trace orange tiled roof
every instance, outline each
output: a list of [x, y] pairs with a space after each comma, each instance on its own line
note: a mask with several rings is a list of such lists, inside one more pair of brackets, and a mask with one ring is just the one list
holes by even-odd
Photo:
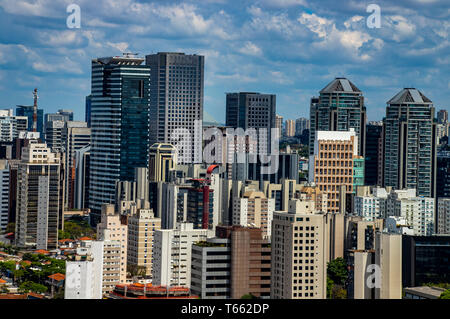
[[48, 276], [48, 278], [58, 281], [64, 280], [65, 279], [65, 275], [60, 273], [55, 273], [55, 274]]
[[43, 249], [38, 249], [40, 250], [36, 250], [35, 253], [42, 254], [49, 254], [49, 252], [48, 251]]
[[28, 260], [25, 260], [22, 262], [28, 265], [31, 265], [32, 263], [32, 262]]
[[84, 241], [93, 240], [89, 237], [83, 237], [79, 238], [80, 241]]
[[0, 278], [0, 284], [2, 284], [6, 283], [6, 281]]
[[74, 240], [70, 239], [62, 239], [57, 242], [61, 243], [74, 242]]

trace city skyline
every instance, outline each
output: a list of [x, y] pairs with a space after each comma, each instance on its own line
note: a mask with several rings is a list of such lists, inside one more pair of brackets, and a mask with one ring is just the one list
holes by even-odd
[[31, 104], [31, 90], [38, 86], [40, 98], [39, 104], [48, 114], [62, 108], [75, 110], [77, 120], [83, 119], [85, 96], [89, 95], [91, 59], [103, 56], [120, 55], [124, 52], [137, 52], [143, 57], [148, 54], [166, 51], [205, 55], [205, 85], [204, 120], [225, 123], [225, 92], [252, 91], [277, 95], [278, 113], [286, 119], [308, 117], [310, 100], [322, 88], [336, 77], [347, 77], [364, 93], [368, 120], [381, 120], [385, 113], [386, 103], [395, 93], [406, 87], [416, 88], [432, 99], [436, 108], [449, 110], [448, 75], [448, 15], [444, 1], [425, 2], [409, 0], [397, 1], [395, 5], [387, 1], [377, 2], [381, 9], [381, 28], [367, 28], [366, 20], [370, 14], [366, 12], [367, 4], [351, 1], [344, 8], [331, 3], [323, 5], [309, 1], [281, 0], [244, 1], [242, 10], [237, 10], [230, 1], [209, 1], [198, 3], [193, 1], [149, 2], [123, 1], [119, 3], [114, 1], [78, 2], [81, 9], [81, 29], [68, 29], [66, 25], [68, 3], [41, 1], [35, 4], [23, 0], [14, 2], [0, 1], [0, 18], [10, 31], [0, 36], [0, 54], [4, 57], [0, 79], [12, 79], [1, 83], [2, 108], [15, 108], [16, 104]]

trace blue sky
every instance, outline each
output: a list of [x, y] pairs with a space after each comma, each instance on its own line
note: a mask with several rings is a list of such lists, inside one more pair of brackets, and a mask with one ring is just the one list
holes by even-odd
[[[309, 99], [336, 77], [345, 75], [364, 92], [369, 120], [380, 120], [384, 116], [386, 102], [403, 87], [416, 87], [433, 101], [436, 109], [444, 108], [450, 111], [449, 45], [450, 7], [448, 0], [345, 1], [327, 0], [245, 0], [237, 1], [215, 0], [188, 1], [88, 0], [0, 0], [0, 104], [0, 108], [15, 108], [15, 104], [32, 104], [32, 90], [37, 86], [40, 93], [39, 105], [47, 112], [53, 112], [60, 108], [74, 109], [77, 120], [84, 120], [84, 97], [90, 93], [90, 60], [96, 57], [119, 55], [123, 52], [135, 52], [143, 55], [160, 51], [178, 51], [205, 55], [205, 120], [225, 121], [225, 92], [240, 91], [255, 91], [277, 94], [277, 112], [286, 118], [309, 117]], [[68, 29], [66, 8], [73, 2], [81, 7], [81, 29]], [[369, 29], [366, 24], [367, 7], [372, 2], [381, 7], [381, 28]]]

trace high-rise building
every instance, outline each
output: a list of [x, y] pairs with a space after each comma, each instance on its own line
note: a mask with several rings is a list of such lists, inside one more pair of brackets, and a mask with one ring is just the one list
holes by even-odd
[[348, 131], [353, 128], [357, 137], [357, 146], [356, 155], [365, 156], [366, 128], [366, 108], [364, 104], [364, 98], [361, 91], [350, 81], [345, 78], [336, 78], [320, 91], [320, 98], [312, 98], [310, 109], [310, 155], [314, 155], [314, 144], [317, 131]]
[[89, 207], [89, 194], [90, 162], [90, 145], [87, 145], [75, 151], [75, 171], [74, 194], [74, 208], [79, 209], [85, 209]]
[[283, 136], [283, 116], [276, 114], [275, 119], [275, 126], [278, 130], [278, 136]]
[[344, 206], [345, 201], [342, 197], [355, 193], [356, 186], [363, 185], [364, 173], [363, 158], [357, 155], [358, 149], [358, 138], [352, 128], [349, 132], [339, 131], [317, 131], [315, 134], [315, 140], [309, 162], [309, 182], [313, 182], [317, 184], [320, 190], [327, 194], [328, 206], [328, 212], [343, 212], [347, 209]]
[[448, 122], [448, 111], [443, 109], [437, 112], [437, 117], [439, 125], [440, 124], [447, 124]]
[[365, 165], [364, 163], [365, 172], [364, 174], [365, 180], [364, 185], [377, 185], [381, 186], [382, 177], [383, 145], [383, 124], [379, 122], [370, 122], [366, 127]]
[[256, 227], [261, 229], [264, 238], [270, 238], [271, 234], [271, 226], [273, 217], [273, 213], [275, 209], [275, 199], [272, 198], [268, 199], [261, 191], [247, 191], [242, 196], [233, 198], [233, 206], [232, 225], [238, 225], [246, 227]]
[[71, 121], [66, 122], [62, 132], [62, 138], [66, 155], [66, 166], [65, 164], [66, 172], [66, 192], [65, 205], [70, 209], [75, 208], [75, 190], [76, 168], [76, 160], [75, 156], [77, 151], [89, 145], [90, 145], [91, 129], [87, 127], [87, 122]]
[[444, 235], [450, 235], [450, 198], [438, 198], [437, 220], [437, 234]]
[[285, 123], [285, 135], [288, 137], [293, 137], [295, 134], [295, 124], [294, 120], [288, 119]]
[[[28, 123], [27, 121], [28, 127], [27, 131], [33, 131], [33, 115], [34, 113], [33, 106], [31, 106], [17, 105], [16, 111], [16, 115], [19, 116], [26, 116], [28, 119]], [[37, 131], [38, 133], [39, 131], [41, 140], [43, 140], [45, 136], [44, 135], [44, 114], [43, 109], [38, 109], [37, 112]]]
[[91, 118], [92, 100], [92, 96], [90, 95], [85, 97], [85, 122], [87, 122], [88, 127], [91, 127]]
[[310, 128], [310, 120], [302, 117], [303, 118], [300, 118], [296, 119], [295, 124], [295, 134], [296, 136], [300, 136], [302, 135], [304, 130], [309, 130]]
[[391, 186], [396, 189], [411, 188], [416, 188], [418, 196], [434, 197], [436, 192], [436, 123], [434, 123], [434, 114], [435, 110], [433, 106], [432, 101], [415, 88], [405, 88], [398, 93], [391, 99], [387, 103], [386, 112], [386, 116], [383, 120], [384, 124], [384, 167], [383, 186]]
[[128, 239], [127, 262], [129, 269], [135, 268], [136, 273], [151, 276], [152, 272], [152, 258], [154, 242], [154, 235], [155, 231], [161, 229], [161, 219], [154, 216], [153, 210], [149, 209], [149, 205], [147, 201], [147, 207], [137, 208], [128, 219]]
[[159, 181], [168, 182], [169, 180], [169, 171], [176, 169], [176, 165], [177, 161], [176, 156], [176, 149], [173, 145], [169, 144], [159, 143], [155, 143], [150, 147], [149, 162], [149, 181], [154, 182], [161, 182]]
[[375, 252], [375, 262], [381, 268], [380, 280], [381, 287], [375, 289], [375, 299], [401, 299], [402, 297], [402, 239], [402, 235], [398, 234], [392, 234], [377, 232], [375, 238], [376, 243], [375, 244], [376, 249]]
[[[249, 129], [255, 129], [258, 137], [258, 150], [260, 154], [270, 154], [271, 150], [271, 142], [272, 134], [271, 129], [276, 127], [276, 96], [272, 94], [267, 94], [244, 92], [237, 93], [227, 93], [226, 98], [226, 125], [235, 129], [240, 128], [245, 131]], [[267, 140], [264, 141], [265, 136], [260, 135], [264, 133], [259, 131], [262, 129], [267, 131]]]
[[60, 190], [61, 184], [60, 160], [45, 144], [35, 143], [30, 143], [27, 147], [23, 149], [22, 158], [18, 168], [17, 187], [16, 245], [20, 247], [34, 247], [37, 249], [44, 249], [49, 250], [58, 248], [58, 230], [64, 222], [60, 216], [61, 194]]
[[271, 291], [270, 298], [275, 299], [326, 299], [327, 266], [329, 245], [328, 244], [328, 234], [327, 214], [316, 212], [313, 201], [290, 200], [287, 212], [274, 212], [271, 241]]
[[437, 152], [437, 172], [436, 185], [437, 183], [436, 190], [436, 198], [446, 197], [450, 197], [450, 151], [442, 149]]
[[[105, 244], [105, 250], [109, 247], [113, 250], [109, 253], [117, 260], [109, 262], [105, 262], [105, 265], [110, 265], [115, 269], [111, 274], [111, 279], [106, 290], [110, 291], [114, 288], [115, 284], [126, 283], [127, 265], [127, 246], [128, 242], [127, 238], [128, 234], [128, 226], [121, 223], [121, 219], [119, 214], [115, 212], [114, 205], [110, 204], [102, 204], [101, 221], [97, 225], [97, 239], [105, 241], [111, 241], [111, 245], [109, 246]], [[108, 260], [108, 253], [105, 252], [104, 258]], [[108, 272], [103, 274], [108, 276]], [[108, 267], [106, 271], [109, 271]]]
[[204, 229], [194, 229], [193, 224], [187, 223], [178, 223], [176, 229], [166, 229], [156, 230], [154, 234], [153, 260], [152, 271], [152, 281], [153, 285], [173, 286], [180, 286], [189, 287], [191, 283], [191, 275], [192, 245], [197, 242], [204, 241], [209, 237], [212, 237], [211, 231]]
[[[110, 272], [108, 268], [103, 274], [104, 266], [104, 241], [82, 241], [77, 249], [77, 253], [69, 258], [66, 262], [66, 269], [65, 288], [64, 299], [102, 299], [103, 291], [102, 287], [104, 280], [110, 280]], [[106, 266], [111, 260], [105, 261]]]
[[12, 109], [8, 110], [0, 110], [0, 142], [11, 142], [18, 138], [20, 132], [26, 132], [28, 128], [28, 118], [25, 116], [13, 116], [13, 110]]
[[144, 59], [127, 54], [122, 57], [112, 57], [93, 59], [92, 64], [91, 115], [91, 145], [89, 203], [92, 213], [98, 216], [102, 203], [112, 203], [114, 199], [116, 180], [133, 180], [135, 167], [148, 167], [149, 131], [150, 67], [143, 65]]
[[10, 172], [10, 168], [7, 160], [0, 160], [0, 231], [4, 232], [8, 224], [9, 218], [9, 198]]
[[214, 229], [214, 220], [216, 219], [214, 215], [218, 213], [214, 206], [214, 190], [210, 188], [210, 186], [205, 179], [192, 179], [193, 184], [192, 187], [188, 189], [187, 198], [187, 215], [186, 217], [188, 222], [193, 224], [194, 228], [197, 229], [203, 228], [204, 229]]
[[53, 152], [58, 153], [64, 153], [66, 152], [65, 148], [65, 144], [62, 136], [65, 124], [65, 122], [60, 120], [50, 120], [45, 125], [45, 140], [47, 145]]
[[[150, 67], [151, 77], [150, 116], [150, 145], [157, 143], [174, 143], [178, 150], [178, 155], [177, 159], [179, 163], [202, 163], [202, 132], [204, 89], [204, 56], [198, 55], [187, 55], [183, 53], [159, 52], [159, 53], [146, 56], [146, 65]], [[176, 132], [177, 129], [185, 129], [189, 130], [189, 136]]]

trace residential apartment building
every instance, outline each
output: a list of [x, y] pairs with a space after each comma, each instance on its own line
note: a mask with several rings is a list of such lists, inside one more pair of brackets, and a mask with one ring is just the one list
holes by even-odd
[[326, 287], [328, 252], [328, 235], [327, 214], [316, 212], [312, 201], [291, 200], [289, 204], [289, 209], [285, 212], [274, 212], [271, 242], [272, 255], [271, 272], [271, 298], [276, 299], [326, 299]]
[[290, 137], [296, 136], [295, 135], [295, 124], [294, 120], [288, 119], [285, 123], [285, 136]]
[[153, 285], [174, 286], [180, 286], [189, 287], [191, 283], [191, 275], [192, 245], [197, 242], [204, 241], [209, 237], [213, 237], [213, 233], [206, 229], [194, 229], [194, 225], [190, 223], [178, 223], [176, 229], [166, 229], [156, 230], [154, 236], [152, 279]]
[[437, 220], [437, 234], [442, 235], [450, 235], [450, 198], [438, 198]]
[[154, 243], [154, 237], [155, 231], [161, 229], [161, 219], [154, 216], [153, 210], [149, 209], [149, 205], [148, 201], [146, 206], [136, 209], [136, 212], [132, 212], [130, 217], [128, 219], [128, 237], [127, 264], [129, 268], [135, 267], [138, 273], [140, 269], [145, 269], [145, 276], [151, 276], [152, 272], [152, 265], [153, 261], [152, 259]]

